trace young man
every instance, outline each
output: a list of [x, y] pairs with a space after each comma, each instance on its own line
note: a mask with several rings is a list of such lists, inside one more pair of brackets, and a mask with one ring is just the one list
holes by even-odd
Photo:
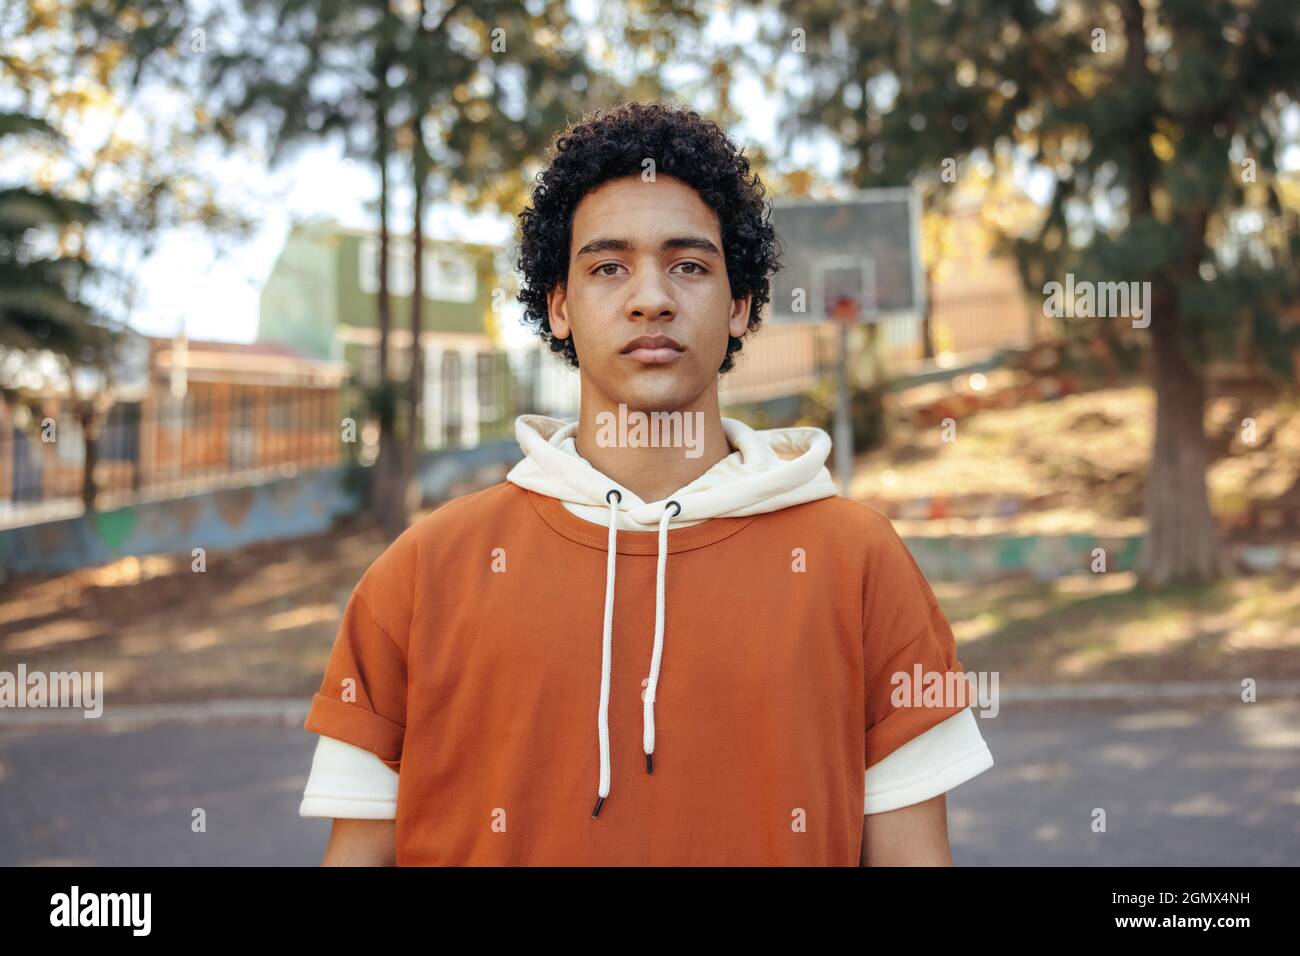
[[407, 529], [366, 571], [353, 593], [305, 728], [321, 735], [300, 813], [335, 818], [325, 864], [536, 865], [950, 865], [943, 793], [993, 764], [963, 693], [935, 699], [901, 687], [920, 673], [966, 688], [951, 629], [905, 545], [881, 513], [837, 495], [825, 465], [831, 439], [815, 427], [757, 431], [720, 416], [717, 387], [747, 333], [757, 330], [778, 256], [761, 185], [744, 157], [713, 122], [660, 104], [632, 104], [589, 117], [560, 136], [521, 221], [522, 302], [543, 340], [581, 372], [580, 414], [576, 423], [525, 415], [516, 424], [524, 459], [495, 487], [448, 502]]

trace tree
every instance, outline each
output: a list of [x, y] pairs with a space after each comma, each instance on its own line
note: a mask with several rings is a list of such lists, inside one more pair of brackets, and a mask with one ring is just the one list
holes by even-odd
[[[0, 116], [0, 150], [11, 154], [21, 184], [0, 190], [0, 379], [11, 363], [40, 350], [59, 357], [84, 442], [83, 502], [87, 510], [95, 508], [96, 435], [113, 400], [112, 371], [136, 295], [128, 264], [133, 257], [148, 255], [163, 229], [198, 222], [220, 235], [245, 234], [250, 223], [220, 207], [209, 183], [195, 175], [187, 146], [204, 117], [183, 112], [155, 119], [146, 138], [136, 138], [117, 123], [136, 103], [146, 78], [177, 58], [176, 41], [186, 27], [177, 4], [133, 7], [110, 0], [39, 0], [0, 16], [0, 78], [15, 91], [18, 109]], [[98, 385], [91, 394], [78, 394], [80, 372]], [[188, 84], [150, 89], [152, 94], [175, 93]]]
[[[91, 267], [83, 256], [65, 251], [57, 241], [58, 230], [73, 224], [84, 224], [96, 220], [98, 212], [92, 204], [21, 185], [0, 189], [0, 351], [13, 352], [47, 350], [70, 359], [80, 358], [85, 348], [98, 349], [109, 344], [108, 330], [93, 324], [94, 310], [76, 295]], [[59, 132], [42, 120], [16, 113], [0, 114], [0, 143], [14, 135], [35, 134], [59, 140]], [[0, 387], [9, 395], [8, 383], [0, 379]]]
[[[299, 146], [341, 135], [345, 156], [372, 162], [378, 174], [379, 260], [376, 323], [379, 334], [377, 380], [366, 387], [369, 409], [380, 421], [380, 454], [370, 488], [370, 514], [392, 532], [386, 476], [394, 470], [396, 396], [388, 357], [392, 315], [389, 288], [389, 177], [394, 145], [390, 112], [394, 98], [393, 75], [400, 24], [390, 0], [285, 0], [239, 0], [238, 4], [213, 11], [192, 29], [202, 41], [202, 102], [209, 121], [204, 131], [231, 147], [255, 138], [265, 144], [268, 164], [275, 169]], [[151, 0], [153, 9], [184, 11], [184, 0]]]
[[[379, 385], [370, 395], [380, 421], [380, 456], [371, 490], [371, 513], [394, 535], [405, 527], [418, 429], [422, 362], [414, 350], [405, 383], [391, 381], [389, 359], [392, 312], [387, 279], [390, 191], [397, 160], [410, 152], [410, 173], [418, 182], [410, 235], [423, 236], [423, 212], [428, 194], [472, 207], [510, 208], [528, 181], [528, 161], [577, 108], [612, 89], [587, 67], [581, 51], [582, 33], [573, 29], [563, 5], [504, 0], [428, 4], [412, 0], [240, 0], [247, 25], [228, 48], [210, 55], [205, 88], [213, 90], [211, 111], [218, 131], [233, 143], [244, 120], [254, 120], [270, 141], [273, 163], [290, 145], [342, 133], [349, 154], [373, 161], [379, 177]], [[413, 299], [412, 332], [423, 330], [423, 296]], [[406, 398], [406, 441], [396, 433], [397, 411]]]
[[[395, 114], [399, 127], [398, 147], [410, 156], [414, 287], [411, 302], [412, 343], [418, 343], [424, 326], [425, 291], [424, 281], [424, 215], [430, 199], [460, 203], [473, 210], [515, 211], [524, 200], [537, 159], [557, 131], [580, 111], [613, 103], [624, 90], [617, 83], [589, 66], [581, 52], [580, 35], [564, 4], [531, 5], [513, 0], [445, 4], [435, 12], [415, 6], [402, 9], [404, 29], [398, 39], [400, 78]], [[405, 523], [407, 505], [416, 498], [411, 484], [420, 441], [421, 404], [424, 382], [422, 349], [415, 347], [409, 365], [404, 470], [390, 496]]]
[[[1148, 531], [1139, 567], [1145, 584], [1212, 580], [1225, 570], [1207, 499], [1204, 361], [1215, 353], [1236, 352], [1280, 336], [1276, 298], [1293, 263], [1239, 230], [1248, 213], [1270, 219], [1281, 214], [1276, 175], [1282, 111], [1300, 98], [1300, 9], [1290, 0], [1109, 0], [1097, 4], [1068, 0], [979, 0], [945, 3], [887, 0], [875, 4], [815, 6], [784, 1], [781, 29], [771, 37], [799, 65], [804, 89], [788, 119], [790, 136], [817, 129], [837, 138], [849, 156], [848, 178], [859, 187], [936, 180], [944, 163], [965, 163], [973, 154], [1012, 155], [1055, 176], [1055, 191], [1038, 237], [1014, 246], [1030, 289], [1072, 271], [1094, 281], [1151, 282], [1149, 334], [1151, 378], [1157, 401], [1154, 453], [1146, 491]], [[1114, 335], [1114, 317], [1093, 320], [1094, 335]], [[1229, 246], [1242, 255], [1216, 255]]]
[[[0, 358], [0, 393], [8, 404], [21, 399], [22, 389], [14, 386], [11, 376], [19, 371], [10, 358], [25, 359], [40, 351], [54, 355], [69, 385], [72, 406], [84, 444], [82, 501], [86, 511], [94, 511], [97, 492], [94, 479], [98, 428], [107, 409], [106, 396], [80, 396], [77, 391], [77, 370], [89, 366], [105, 372], [121, 340], [121, 332], [106, 325], [82, 294], [95, 270], [80, 247], [72, 251], [58, 238], [73, 227], [84, 227], [100, 218], [94, 205], [39, 189], [19, 186], [0, 189]], [[42, 120], [20, 114], [0, 114], [0, 139], [31, 133], [61, 142], [60, 133]]]

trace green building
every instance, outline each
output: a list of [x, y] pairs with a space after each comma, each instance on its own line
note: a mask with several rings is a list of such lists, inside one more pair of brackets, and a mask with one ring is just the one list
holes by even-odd
[[[501, 433], [503, 420], [511, 418], [509, 378], [500, 348], [498, 317], [502, 305], [514, 294], [504, 250], [498, 246], [426, 239], [423, 256], [423, 306], [421, 342], [425, 373], [423, 398], [424, 442], [426, 448], [469, 446]], [[359, 383], [374, 381], [377, 371], [378, 331], [376, 309], [379, 246], [377, 232], [344, 228], [332, 219], [298, 225], [290, 234], [260, 295], [258, 340], [286, 343], [307, 355], [345, 362]], [[392, 236], [389, 245], [389, 286], [392, 318], [389, 342], [390, 370], [396, 380], [406, 380], [411, 356], [410, 316], [413, 286], [413, 245], [409, 236]], [[356, 402], [355, 387], [345, 400]]]

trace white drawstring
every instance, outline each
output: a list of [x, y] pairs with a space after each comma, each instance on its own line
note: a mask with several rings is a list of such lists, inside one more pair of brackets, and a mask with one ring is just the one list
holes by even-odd
[[[648, 773], [653, 773], [653, 754], [655, 742], [654, 705], [662, 655], [664, 627], [665, 581], [668, 524], [671, 518], [680, 513], [681, 507], [676, 501], [669, 501], [661, 515], [659, 530], [656, 601], [655, 635], [650, 674], [643, 699], [643, 748], [646, 755]], [[676, 507], [676, 513], [669, 515], [668, 505]]]
[[[607, 549], [606, 590], [602, 642], [602, 674], [598, 724], [600, 756], [600, 776], [597, 801], [591, 817], [596, 818], [609, 792], [611, 773], [608, 725], [608, 713], [610, 693], [613, 609], [616, 573], [618, 503], [621, 499], [621, 493], [612, 488], [605, 497], [610, 506], [610, 522]], [[653, 773], [653, 755], [655, 740], [654, 705], [663, 648], [667, 535], [669, 521], [682, 511], [677, 501], [668, 501], [660, 520], [657, 563], [655, 634], [650, 675], [647, 679], [643, 710], [643, 748], [646, 754], [648, 773]], [[668, 506], [677, 510], [670, 515]]]
[[[611, 772], [609, 751], [608, 710], [610, 691], [612, 637], [612, 621], [615, 587], [617, 527], [617, 502], [621, 500], [621, 493], [615, 489], [607, 493], [606, 499], [610, 506], [610, 518], [607, 554], [606, 589], [602, 644], [601, 690], [598, 717], [598, 731], [600, 754], [600, 776], [597, 801], [592, 816], [596, 817], [605, 798], [609, 793]], [[610, 496], [617, 496], [617, 500], [612, 500]]]

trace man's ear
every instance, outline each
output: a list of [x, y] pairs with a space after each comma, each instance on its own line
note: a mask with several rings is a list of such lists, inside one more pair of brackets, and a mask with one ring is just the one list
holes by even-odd
[[563, 283], [557, 282], [547, 294], [549, 320], [553, 338], [564, 340], [571, 335], [571, 328], [567, 314], [567, 292]]
[[731, 336], [739, 338], [743, 336], [747, 329], [752, 303], [752, 294], [732, 300], [732, 308], [728, 322], [728, 329]]

